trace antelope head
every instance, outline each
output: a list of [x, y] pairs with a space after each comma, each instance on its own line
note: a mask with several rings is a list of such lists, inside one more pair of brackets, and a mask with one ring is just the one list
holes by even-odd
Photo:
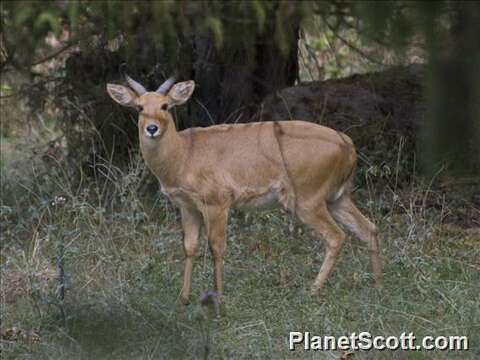
[[172, 76], [162, 84], [156, 91], [152, 92], [147, 91], [144, 86], [134, 80], [127, 75], [126, 78], [127, 86], [113, 84], [107, 84], [107, 91], [114, 101], [121, 105], [136, 108], [139, 112], [138, 124], [140, 139], [159, 140], [165, 133], [169, 127], [175, 126], [171, 115], [169, 111], [172, 107], [183, 104], [189, 99], [195, 88], [195, 84], [193, 80], [177, 83], [175, 85], [175, 80]]

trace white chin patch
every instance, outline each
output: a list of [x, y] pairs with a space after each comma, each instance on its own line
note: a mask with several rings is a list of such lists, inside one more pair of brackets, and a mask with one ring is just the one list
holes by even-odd
[[160, 135], [160, 131], [158, 130], [153, 134], [152, 134], [146, 130], [144, 130], [144, 132], [147, 138], [155, 138], [159, 136]]

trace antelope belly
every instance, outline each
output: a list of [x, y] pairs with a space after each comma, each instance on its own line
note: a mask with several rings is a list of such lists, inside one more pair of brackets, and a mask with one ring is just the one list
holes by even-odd
[[262, 191], [258, 191], [257, 189], [243, 189], [243, 190], [235, 203], [235, 206], [241, 208], [263, 208], [274, 207], [278, 205], [279, 191], [278, 187], [272, 187], [266, 189]]

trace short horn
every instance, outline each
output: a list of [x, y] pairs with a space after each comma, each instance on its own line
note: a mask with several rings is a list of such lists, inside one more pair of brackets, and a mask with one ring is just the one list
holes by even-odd
[[175, 78], [176, 77], [172, 76], [163, 83], [156, 91], [156, 93], [163, 95], [167, 95], [166, 94], [174, 84], [175, 82]]
[[131, 78], [127, 75], [125, 73], [125, 77], [128, 84], [137, 94], [139, 96], [140, 96], [146, 93], [146, 91], [145, 87]]

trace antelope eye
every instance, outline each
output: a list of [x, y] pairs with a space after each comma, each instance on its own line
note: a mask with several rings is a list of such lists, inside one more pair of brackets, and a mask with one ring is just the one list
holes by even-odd
[[141, 105], [137, 105], [137, 108], [138, 112], [142, 112], [143, 110], [143, 106]]
[[166, 111], [168, 108], [168, 104], [166, 103], [161, 105], [161, 110], [162, 110]]

